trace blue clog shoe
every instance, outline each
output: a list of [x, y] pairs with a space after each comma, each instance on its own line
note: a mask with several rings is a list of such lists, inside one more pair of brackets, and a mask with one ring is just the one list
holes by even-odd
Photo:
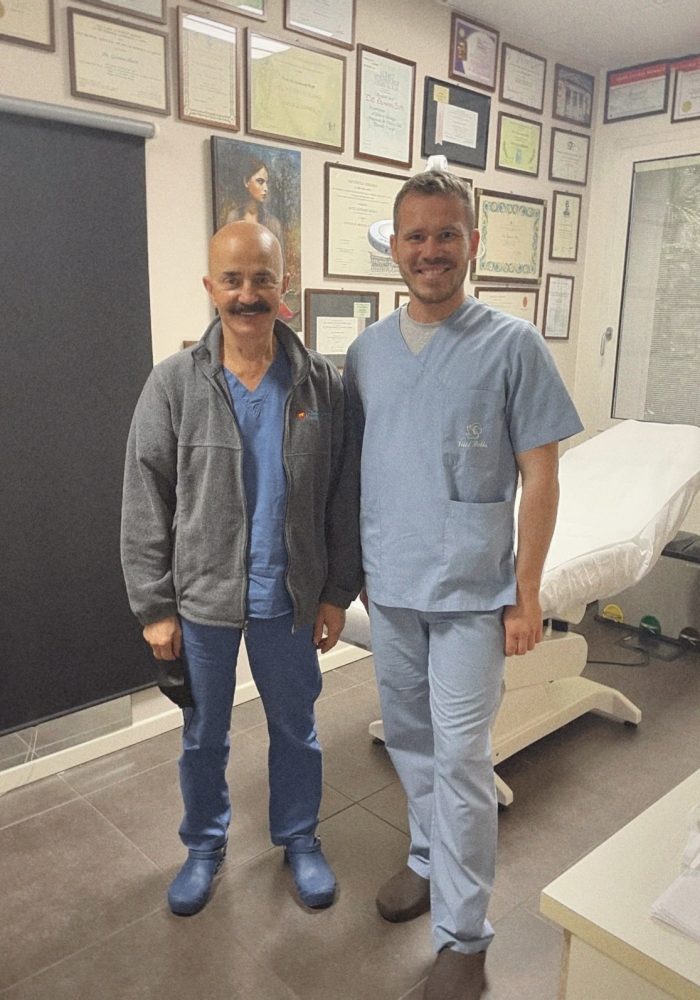
[[336, 889], [336, 878], [322, 851], [320, 842], [317, 838], [313, 846], [307, 848], [285, 847], [285, 861], [290, 867], [298, 896], [302, 904], [310, 908], [319, 909], [328, 907], [333, 903]]
[[202, 852], [190, 851], [187, 860], [171, 884], [168, 891], [168, 901], [171, 911], [177, 915], [188, 916], [199, 912], [208, 902], [214, 878], [224, 859], [226, 851], [225, 846], [213, 852]]

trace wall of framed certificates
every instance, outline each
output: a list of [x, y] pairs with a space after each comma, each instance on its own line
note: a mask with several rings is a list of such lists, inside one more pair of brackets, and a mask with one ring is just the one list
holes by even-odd
[[[586, 233], [596, 135], [644, 117], [646, 127], [677, 132], [694, 128], [700, 115], [700, 56], [690, 53], [637, 66], [611, 67], [606, 74], [511, 34], [496, 12], [490, 24], [433, 4], [427, 29], [423, 0], [332, 0], [37, 0], [0, 5], [0, 57], [17, 96], [155, 122], [158, 135], [147, 144], [149, 263], [156, 361], [198, 335], [209, 318], [209, 304], [199, 289], [209, 237], [216, 223], [212, 209], [212, 139], [234, 141], [232, 170], [245, 171], [241, 149], [260, 146], [260, 162], [297, 155], [301, 222], [292, 243], [296, 293], [289, 299], [290, 323], [300, 334], [307, 326], [305, 290], [378, 294], [377, 312], [381, 317], [405, 300], [406, 288], [390, 256], [364, 240], [372, 222], [385, 237], [391, 228], [391, 200], [405, 178], [424, 167], [428, 155], [445, 155], [450, 169], [471, 183], [488, 218], [473, 276], [480, 298], [520, 313], [543, 331], [549, 310], [548, 333], [565, 378], [573, 379], [586, 254]], [[268, 169], [268, 209], [277, 218], [291, 185], [286, 175]], [[568, 305], [566, 338], [561, 332], [562, 301]], [[506, 206], [516, 229], [503, 230]], [[488, 215], [487, 203], [505, 209]]]

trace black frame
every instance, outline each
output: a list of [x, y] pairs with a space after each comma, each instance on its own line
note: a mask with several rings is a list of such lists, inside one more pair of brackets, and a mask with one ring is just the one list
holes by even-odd
[[[450, 162], [480, 170], [486, 170], [490, 116], [491, 97], [450, 83], [426, 76], [424, 83], [424, 97], [422, 131], [422, 156], [426, 157], [436, 154], [444, 154]], [[449, 103], [478, 114], [477, 135], [477, 146], [473, 149], [453, 143], [439, 143], [431, 142], [429, 137], [434, 135], [438, 102], [430, 97], [431, 88], [436, 86], [446, 88], [449, 93]]]

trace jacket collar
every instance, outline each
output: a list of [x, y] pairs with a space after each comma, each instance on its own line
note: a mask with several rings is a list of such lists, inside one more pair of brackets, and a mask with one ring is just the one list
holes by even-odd
[[[221, 339], [222, 333], [220, 320], [218, 315], [210, 324], [200, 340], [191, 350], [195, 360], [210, 377], [214, 377], [222, 370], [221, 355]], [[309, 373], [310, 361], [308, 352], [295, 332], [278, 318], [274, 325], [273, 332], [278, 341], [284, 349], [290, 361], [293, 385], [298, 383]]]

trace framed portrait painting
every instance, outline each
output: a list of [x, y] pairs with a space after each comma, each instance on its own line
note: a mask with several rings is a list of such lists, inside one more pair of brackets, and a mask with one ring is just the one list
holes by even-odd
[[267, 146], [242, 140], [213, 136], [211, 140], [213, 213], [213, 229], [217, 230], [226, 223], [241, 220], [257, 222], [267, 228], [279, 239], [283, 251], [285, 269], [291, 276], [289, 288], [280, 306], [279, 317], [298, 333], [301, 329], [301, 192], [300, 173], [301, 155], [298, 150]]

